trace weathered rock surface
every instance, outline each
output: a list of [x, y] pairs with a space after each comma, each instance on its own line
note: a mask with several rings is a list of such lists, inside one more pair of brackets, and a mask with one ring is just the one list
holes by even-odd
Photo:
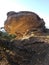
[[[49, 29], [46, 29], [45, 24], [45, 22], [36, 14], [32, 12], [30, 12], [26, 11], [28, 12], [24, 11], [22, 12], [16, 12], [18, 13], [14, 12], [8, 12], [7, 15], [7, 20], [5, 22], [5, 26], [4, 27], [7, 32], [11, 34], [16, 34], [18, 38], [18, 39], [12, 40], [14, 41], [2, 40], [1, 38], [0, 43], [0, 65], [49, 65]], [[21, 39], [19, 39], [19, 36], [20, 37], [24, 37]]]
[[[0, 40], [0, 65], [49, 65], [49, 43], [42, 41], [40, 38], [37, 37], [36, 39], [35, 37], [32, 37], [28, 39], [25, 39], [25, 40], [14, 40], [15, 41], [9, 42], [9, 41], [5, 41], [5, 40], [2, 41]], [[2, 43], [1, 43], [2, 42]]]
[[39, 33], [42, 29], [42, 32], [44, 28], [45, 30], [45, 22], [42, 20], [44, 19], [42, 19], [36, 14], [32, 12], [27, 11], [15, 12], [12, 11], [7, 13], [7, 18], [5, 22], [4, 27], [7, 32], [11, 34], [16, 34], [18, 38], [22, 37], [26, 35], [32, 31], [33, 33], [33, 31], [37, 31], [38, 29]]

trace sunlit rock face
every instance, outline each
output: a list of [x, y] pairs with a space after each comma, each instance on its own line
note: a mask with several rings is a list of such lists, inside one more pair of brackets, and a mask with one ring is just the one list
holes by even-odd
[[26, 35], [32, 31], [32, 32], [37, 31], [41, 31], [42, 29], [42, 32], [45, 27], [45, 24], [43, 20], [44, 19], [41, 19], [38, 15], [33, 12], [26, 11], [22, 11], [18, 12], [11, 11], [7, 13], [7, 18], [4, 24], [4, 27], [6, 31], [10, 34], [16, 34], [18, 38], [22, 37]]
[[4, 39], [4, 38], [3, 34], [2, 36], [0, 35], [1, 36], [0, 39], [0, 65], [49, 65], [49, 29], [46, 29], [45, 24], [43, 20], [44, 19], [42, 19], [36, 14], [32, 12], [25, 11], [21, 12], [15, 12], [11, 11], [13, 12], [8, 12], [7, 14], [7, 18], [4, 24], [4, 27], [6, 31], [10, 34], [16, 34], [17, 35], [16, 39], [13, 40], [13, 39], [9, 41], [9, 37], [8, 39]]

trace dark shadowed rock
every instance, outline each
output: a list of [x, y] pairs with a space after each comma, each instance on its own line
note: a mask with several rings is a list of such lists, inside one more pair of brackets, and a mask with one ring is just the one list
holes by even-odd
[[[41, 39], [37, 37], [38, 38], [32, 37], [31, 38], [30, 37], [28, 41], [28, 39], [22, 40], [15, 40], [11, 42], [5, 41], [2, 42], [1, 40], [2, 43], [0, 43], [0, 65], [49, 65], [49, 42], [45, 42], [41, 40]], [[2, 45], [1, 46], [1, 44], [2, 44]]]

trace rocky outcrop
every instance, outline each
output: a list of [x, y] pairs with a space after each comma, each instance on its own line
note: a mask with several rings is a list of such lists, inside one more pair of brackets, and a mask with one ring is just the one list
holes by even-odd
[[38, 15], [33, 12], [26, 11], [16, 12], [10, 11], [12, 12], [8, 12], [7, 14], [7, 18], [4, 24], [4, 27], [6, 31], [10, 34], [17, 34], [15, 35], [19, 38], [23, 37], [32, 32], [38, 31], [39, 32], [43, 31], [44, 29], [45, 31], [45, 24], [44, 20], [39, 17]]
[[13, 40], [12, 41], [7, 39], [7, 40], [3, 38], [1, 39], [0, 37], [0, 65], [49, 65], [49, 29], [46, 29], [45, 24], [46, 23], [42, 20], [44, 19], [42, 19], [36, 14], [32, 12], [24, 11], [19, 12], [15, 12], [11, 11], [13, 12], [8, 12], [7, 14], [7, 18], [4, 25], [5, 30], [10, 34], [16, 34], [17, 36], [17, 38]]
[[[4, 41], [0, 40], [0, 65], [49, 65], [49, 42], [45, 42], [41, 40], [41, 39], [37, 37], [38, 38], [32, 37], [28, 38], [30, 39], [19, 40], [15, 40], [11, 42], [3, 40]], [[1, 42], [2, 42], [2, 43], [1, 44]]]

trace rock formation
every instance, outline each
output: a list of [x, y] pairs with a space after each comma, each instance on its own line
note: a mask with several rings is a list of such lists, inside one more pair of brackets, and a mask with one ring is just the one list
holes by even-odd
[[[15, 40], [11, 42], [6, 40], [0, 40], [0, 65], [49, 65], [49, 42], [45, 42], [41, 40], [43, 39], [36, 37], [37, 38], [34, 37], [30, 37], [28, 41], [28, 39], [20, 40]], [[48, 40], [49, 40], [49, 39], [45, 38]]]
[[10, 34], [17, 34], [15, 35], [19, 38], [26, 36], [29, 32], [30, 34], [32, 30], [32, 32], [36, 31], [40, 32], [44, 30], [45, 28], [45, 23], [43, 19], [42, 19], [36, 14], [32, 12], [27, 11], [15, 12], [12, 11], [7, 13], [7, 18], [4, 24], [4, 27], [6, 31]]
[[[17, 36], [17, 38], [15, 40], [11, 41], [7, 40], [9, 39], [5, 40], [4, 38], [4, 41], [2, 37], [2, 40], [0, 37], [0, 65], [49, 65], [49, 29], [46, 29], [45, 24], [46, 23], [42, 20], [44, 19], [42, 19], [36, 14], [32, 12], [25, 11], [19, 12], [14, 12], [12, 11], [7, 13], [7, 18], [4, 25], [5, 30], [10, 34], [16, 34]], [[20, 38], [22, 39], [19, 39]]]

